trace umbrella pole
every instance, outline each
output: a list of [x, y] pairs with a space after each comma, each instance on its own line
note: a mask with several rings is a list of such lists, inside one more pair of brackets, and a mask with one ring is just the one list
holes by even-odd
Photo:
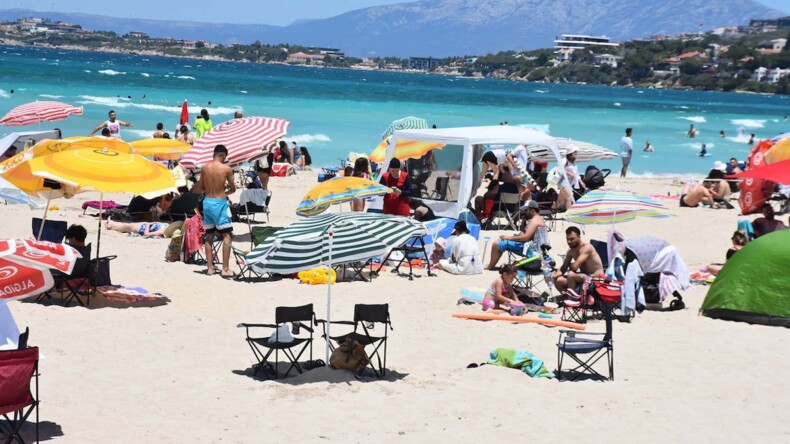
[[328, 233], [329, 237], [329, 252], [328, 263], [327, 290], [327, 305], [326, 328], [326, 338], [325, 361], [327, 368], [330, 364], [330, 346], [329, 346], [331, 338], [330, 330], [331, 326], [331, 286], [332, 258], [333, 238], [334, 232], [331, 226]]
[[47, 217], [49, 206], [50, 206], [51, 194], [48, 194], [47, 202], [42, 222], [36, 237], [36, 240], [40, 240], [44, 227]]
[[102, 227], [103, 200], [103, 192], [101, 192], [100, 195], [99, 216], [98, 223], [97, 245], [96, 256], [97, 260], [100, 256], [100, 246]]

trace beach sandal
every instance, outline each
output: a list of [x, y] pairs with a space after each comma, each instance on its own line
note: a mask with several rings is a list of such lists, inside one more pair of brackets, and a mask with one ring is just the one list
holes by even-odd
[[326, 362], [320, 359], [315, 359], [317, 360], [312, 360], [305, 362], [302, 366], [302, 368], [306, 371], [326, 366]]
[[220, 273], [219, 274], [222, 278], [228, 280], [232, 280], [236, 278], [236, 274], [237, 273], [233, 272], [229, 275], [224, 275]]

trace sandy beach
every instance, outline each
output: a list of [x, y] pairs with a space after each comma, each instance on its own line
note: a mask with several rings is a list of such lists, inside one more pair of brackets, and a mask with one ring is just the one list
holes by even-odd
[[[455, 307], [462, 287], [485, 287], [497, 276], [493, 271], [475, 276], [424, 276], [412, 281], [385, 272], [370, 282], [338, 283], [333, 289], [333, 318], [351, 318], [354, 303], [389, 303], [394, 330], [390, 332], [386, 378], [357, 381], [349, 372], [322, 368], [280, 381], [251, 377], [252, 357], [239, 322], [273, 322], [275, 307], [313, 303], [318, 317], [326, 317], [326, 287], [302, 285], [292, 279], [261, 283], [242, 283], [194, 273], [205, 267], [163, 261], [169, 240], [142, 238], [104, 230], [101, 243], [101, 255], [119, 255], [112, 263], [113, 282], [169, 295], [171, 303], [156, 307], [68, 307], [22, 302], [8, 304], [20, 328], [31, 327], [30, 343], [41, 348], [40, 406], [42, 438], [66, 443], [177, 442], [429, 442], [531, 439], [549, 442], [780, 442], [790, 439], [785, 417], [790, 405], [790, 381], [786, 378], [788, 333], [787, 329], [708, 319], [697, 314], [708, 287], [694, 286], [684, 294], [685, 311], [644, 311], [629, 324], [614, 323], [615, 382], [564, 382], [531, 378], [516, 370], [487, 366], [467, 370], [467, 364], [484, 362], [493, 348], [510, 347], [532, 351], [553, 371], [556, 366], [558, 329], [539, 325], [463, 320], [450, 317], [456, 311], [479, 312], [479, 307]], [[677, 200], [666, 199], [678, 218], [637, 220], [617, 226], [626, 237], [653, 234], [674, 243], [691, 271], [711, 262], [722, 261], [737, 220], [737, 211], [677, 207]], [[273, 194], [270, 226], [283, 226], [296, 220], [295, 209], [304, 193], [316, 182], [316, 172], [301, 172], [295, 176], [271, 179]], [[81, 203], [98, 199], [97, 193], [85, 193], [68, 200], [57, 200], [51, 217], [85, 226], [95, 246], [97, 218], [82, 216]], [[25, 206], [1, 206], [4, 238], [30, 237], [30, 219], [42, 214]], [[609, 180], [606, 185], [649, 194], [676, 196], [680, 191], [669, 178]], [[610, 226], [586, 226], [583, 239], [605, 239]], [[550, 233], [554, 255], [565, 252], [564, 229]], [[314, 357], [323, 359], [324, 341], [318, 336], [313, 347]], [[591, 321], [587, 331], [604, 331], [603, 321]], [[127, 203], [130, 195], [108, 195], [104, 199]], [[247, 224], [234, 224], [236, 236], [248, 233]], [[500, 232], [486, 232], [494, 239]]]

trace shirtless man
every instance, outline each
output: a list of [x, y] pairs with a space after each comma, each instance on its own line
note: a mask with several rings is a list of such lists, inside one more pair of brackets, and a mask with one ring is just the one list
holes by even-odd
[[703, 184], [698, 184], [692, 185], [686, 189], [684, 193], [681, 194], [679, 202], [680, 207], [696, 207], [701, 203], [710, 205], [711, 208], [718, 209], [719, 205], [715, 203], [715, 197], [710, 189], [712, 184], [708, 182], [703, 182]]
[[579, 284], [583, 283], [587, 276], [595, 276], [603, 273], [604, 270], [601, 259], [592, 245], [582, 240], [580, 231], [577, 227], [571, 226], [566, 231], [566, 239], [567, 243], [570, 248], [567, 253], [564, 261], [559, 270], [553, 273], [553, 277], [556, 288], [560, 291], [564, 291], [569, 288], [573, 289], [577, 288]]
[[228, 153], [227, 147], [220, 144], [215, 147], [212, 161], [202, 167], [200, 177], [192, 192], [197, 193], [206, 193], [203, 202], [203, 221], [206, 232], [205, 252], [208, 266], [206, 275], [211, 275], [215, 273], [211, 241], [215, 232], [223, 237], [222, 258], [223, 268], [220, 275], [224, 278], [232, 278], [235, 274], [229, 269], [230, 249], [232, 241], [232, 216], [227, 196], [231, 195], [236, 191], [233, 170], [225, 164]]
[[493, 243], [491, 247], [491, 258], [486, 270], [497, 270], [496, 266], [504, 251], [510, 251], [520, 255], [525, 253], [525, 243], [533, 241], [538, 231], [542, 229], [544, 239], [548, 238], [545, 221], [539, 213], [540, 209], [539, 205], [532, 199], [528, 204], [523, 206], [522, 209], [529, 222], [524, 227], [522, 233], [515, 235], [501, 235], [498, 241]]

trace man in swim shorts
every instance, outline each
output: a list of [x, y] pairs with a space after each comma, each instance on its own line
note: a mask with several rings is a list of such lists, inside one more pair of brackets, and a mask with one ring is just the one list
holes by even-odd
[[719, 206], [715, 201], [714, 194], [709, 190], [710, 184], [704, 181], [702, 185], [696, 184], [691, 186], [681, 194], [679, 201], [679, 207], [689, 207], [691, 208], [696, 207], [701, 203], [709, 205], [716, 210]]
[[215, 233], [219, 233], [223, 238], [222, 257], [223, 268], [220, 275], [224, 278], [231, 278], [235, 275], [229, 268], [230, 247], [232, 240], [232, 219], [230, 207], [227, 197], [236, 191], [233, 170], [225, 164], [228, 153], [227, 147], [220, 144], [215, 147], [212, 162], [203, 166], [199, 180], [191, 192], [198, 193], [205, 193], [203, 204], [203, 221], [206, 233], [205, 249], [208, 269], [206, 274], [211, 275], [215, 274], [212, 246], [212, 241]]

